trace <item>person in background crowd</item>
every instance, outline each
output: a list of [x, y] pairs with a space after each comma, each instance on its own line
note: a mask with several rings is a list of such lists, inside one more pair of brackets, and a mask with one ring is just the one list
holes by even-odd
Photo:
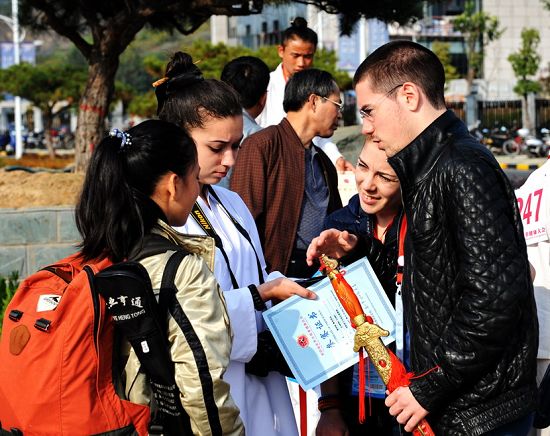
[[276, 272], [267, 273], [263, 254], [253, 218], [238, 194], [217, 186], [234, 164], [243, 134], [242, 106], [238, 94], [227, 84], [217, 80], [205, 79], [188, 54], [177, 52], [167, 65], [165, 77], [156, 90], [159, 117], [186, 128], [196, 144], [200, 169], [198, 175], [199, 197], [192, 208], [191, 217], [185, 225], [176, 229], [184, 233], [210, 235], [216, 240], [216, 253], [214, 273], [223, 290], [234, 335], [229, 365], [224, 378], [230, 385], [231, 393], [240, 410], [246, 433], [252, 435], [297, 436], [297, 429], [284, 374], [290, 374], [288, 368], [270, 333], [266, 329], [261, 312], [271, 305], [270, 300], [282, 300], [294, 295], [315, 299], [314, 294]]
[[[536, 400], [536, 362], [538, 327], [533, 289], [519, 212], [510, 182], [491, 153], [470, 135], [462, 122], [445, 108], [444, 91], [445, 74], [440, 61], [434, 53], [416, 42], [398, 40], [385, 44], [370, 54], [357, 70], [353, 81], [363, 121], [363, 133], [371, 135], [379, 148], [385, 151], [388, 162], [400, 179], [406, 227], [404, 243], [402, 293], [403, 313], [396, 316], [404, 319], [410, 338], [411, 370], [419, 376], [411, 379], [410, 386], [397, 388], [385, 400], [390, 412], [407, 431], [413, 431], [424, 417], [437, 434], [526, 435], [531, 427]], [[333, 229], [323, 232], [308, 248], [308, 263], [322, 253], [338, 257], [356, 248], [361, 254], [384, 249], [376, 241], [362, 238], [360, 245], [356, 236]]]
[[[178, 246], [185, 248], [191, 253], [182, 260], [175, 279], [177, 306], [168, 313], [180, 312], [187, 316], [197, 339], [196, 343], [187, 343], [191, 331], [186, 323], [169, 315], [167, 323], [171, 357], [175, 364], [175, 379], [180, 392], [181, 402], [190, 419], [191, 428], [194, 435], [245, 435], [238, 408], [231, 397], [228, 383], [222, 378], [228, 365], [231, 348], [231, 332], [223, 297], [207, 262], [211, 261], [214, 247], [212, 241], [183, 236], [174, 231], [170, 225], [181, 226], [186, 222], [199, 191], [197, 153], [193, 141], [183, 129], [170, 123], [150, 119], [125, 132], [114, 132], [94, 148], [76, 209], [76, 224], [82, 236], [82, 257], [86, 261], [108, 257], [115, 263], [125, 260], [146, 247], [148, 235], [157, 235], [174, 244], [174, 249], [144, 258], [140, 262], [146, 269], [154, 289], [159, 291], [165, 265]], [[140, 404], [149, 404], [151, 393], [135, 353], [132, 349], [125, 365], [126, 386], [124, 390], [128, 400]], [[116, 351], [122, 355], [126, 353], [126, 346]], [[196, 358], [201, 354], [206, 358], [202, 361]]]
[[[550, 231], [550, 159], [542, 167], [534, 171], [516, 192], [521, 215], [523, 219], [523, 227], [527, 245], [527, 254], [534, 271], [534, 288], [539, 325], [539, 344], [537, 358], [537, 383], [540, 383], [550, 362]], [[544, 436], [550, 436], [550, 427], [542, 430], [532, 431], [531, 435]]]
[[240, 95], [243, 115], [243, 139], [250, 135], [262, 129], [260, 125], [256, 123], [255, 119], [262, 111], [265, 106], [267, 98], [267, 88], [270, 79], [268, 66], [259, 58], [251, 56], [243, 56], [232, 60], [225, 65], [221, 74], [221, 80], [229, 84]]
[[337, 173], [324, 152], [314, 145], [312, 141], [315, 136], [330, 137], [337, 127], [341, 106], [339, 88], [329, 73], [314, 69], [308, 69], [294, 74], [290, 79], [285, 90], [284, 105], [287, 116], [277, 126], [270, 126], [248, 137], [244, 142], [230, 182], [231, 189], [240, 194], [255, 219], [266, 255], [268, 270], [278, 270], [291, 277], [306, 278], [315, 273], [317, 267], [308, 267], [305, 262], [306, 250], [313, 237], [319, 234], [324, 219], [328, 214], [342, 206], [337, 187]]
[[[243, 117], [243, 140], [249, 135], [263, 129], [255, 121], [256, 116], [264, 109], [267, 96], [267, 86], [269, 82], [269, 69], [265, 63], [260, 59], [252, 56], [242, 56], [227, 63], [222, 71], [221, 76], [222, 81], [229, 84], [239, 94], [241, 101]], [[231, 173], [231, 169], [225, 178], [222, 179], [218, 185], [228, 189]]]
[[[286, 114], [283, 105], [283, 97], [286, 84], [291, 76], [295, 73], [312, 67], [318, 40], [317, 34], [307, 26], [307, 21], [301, 17], [297, 17], [292, 21], [291, 26], [283, 32], [281, 43], [278, 47], [278, 54], [281, 59], [281, 63], [270, 75], [266, 105], [256, 120], [261, 127], [279, 124]], [[330, 138], [320, 138], [315, 138], [315, 144], [324, 151], [339, 171], [353, 170], [353, 165], [346, 161]]]
[[[355, 173], [356, 184], [358, 193], [351, 198], [347, 206], [330, 214], [326, 219], [324, 225], [326, 229], [332, 228], [376, 239], [384, 244], [388, 253], [389, 268], [396, 273], [397, 259], [397, 245], [399, 222], [401, 218], [401, 206], [400, 183], [394, 171], [387, 162], [387, 158], [384, 151], [378, 149], [371, 136], [367, 136], [357, 161]], [[363, 424], [359, 423], [358, 410], [359, 404], [358, 397], [359, 391], [358, 364], [321, 384], [321, 396], [319, 400], [319, 408], [321, 415], [316, 432], [317, 436], [340, 436], [346, 434], [356, 436], [368, 434], [383, 435], [391, 435], [396, 424], [384, 404], [385, 390], [374, 387], [383, 383], [370, 363], [368, 395], [373, 399], [371, 413]], [[390, 301], [394, 302], [396, 277], [394, 273], [390, 279], [382, 283]]]

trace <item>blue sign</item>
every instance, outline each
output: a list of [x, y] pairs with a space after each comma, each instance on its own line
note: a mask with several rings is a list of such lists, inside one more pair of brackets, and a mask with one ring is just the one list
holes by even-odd
[[[13, 42], [0, 42], [0, 67], [3, 69], [7, 68], [15, 64], [14, 51], [14, 46]], [[29, 63], [34, 65], [36, 56], [36, 48], [33, 42], [24, 42], [19, 44], [20, 52], [20, 61], [23, 62]]]

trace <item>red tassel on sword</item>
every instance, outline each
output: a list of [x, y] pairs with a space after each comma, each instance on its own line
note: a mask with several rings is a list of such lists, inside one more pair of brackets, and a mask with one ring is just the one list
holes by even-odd
[[[351, 319], [352, 325], [356, 330], [354, 341], [354, 351], [362, 353], [363, 347], [390, 393], [399, 387], [409, 385], [413, 374], [408, 372], [402, 362], [383, 344], [381, 337], [389, 336], [389, 332], [376, 325], [371, 317], [364, 314], [362, 307], [354, 291], [337, 268], [339, 263], [325, 255], [320, 256], [321, 269], [329, 278], [332, 286], [340, 302]], [[413, 431], [413, 436], [436, 436], [425, 418], [422, 420]], [[359, 416], [364, 419], [364, 390], [360, 394], [360, 406]], [[362, 376], [364, 381], [364, 365], [360, 365], [360, 373], [363, 372]]]

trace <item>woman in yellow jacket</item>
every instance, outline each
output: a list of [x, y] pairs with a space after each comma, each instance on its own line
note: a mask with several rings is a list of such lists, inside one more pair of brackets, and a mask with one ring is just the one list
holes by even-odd
[[[183, 258], [175, 277], [177, 307], [168, 314], [167, 333], [171, 357], [175, 367], [175, 380], [180, 392], [182, 406], [188, 415], [193, 434], [204, 436], [211, 435], [243, 435], [244, 431], [238, 409], [230, 395], [228, 385], [222, 378], [229, 362], [231, 347], [231, 332], [223, 296], [212, 273], [214, 242], [208, 237], [190, 237], [179, 234], [170, 226], [181, 226], [185, 223], [199, 192], [197, 153], [193, 141], [180, 127], [164, 121], [150, 120], [137, 125], [127, 132], [114, 131], [98, 145], [93, 152], [76, 213], [77, 226], [83, 238], [82, 255], [87, 260], [109, 257], [113, 262], [120, 262], [131, 257], [135, 250], [141, 250], [151, 234], [159, 235], [171, 243], [165, 251], [139, 260], [148, 272], [154, 292], [158, 295], [165, 266], [171, 255], [181, 246], [191, 253]], [[150, 389], [140, 369], [139, 362], [132, 349], [125, 365], [126, 386], [124, 396], [132, 402], [148, 404], [151, 397]]]

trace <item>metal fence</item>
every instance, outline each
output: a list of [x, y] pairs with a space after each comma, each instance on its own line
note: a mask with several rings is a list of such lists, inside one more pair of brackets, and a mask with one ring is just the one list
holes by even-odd
[[[521, 127], [522, 119], [522, 109], [521, 100], [502, 100], [498, 101], [478, 101], [478, 118], [482, 126], [490, 128], [503, 125], [509, 128], [517, 128]], [[535, 117], [536, 129], [538, 130], [543, 127], [550, 127], [550, 100], [546, 99], [536, 99], [535, 104], [536, 112]], [[465, 106], [465, 102], [447, 102], [447, 107], [455, 112], [458, 117], [465, 121], [466, 115]]]

